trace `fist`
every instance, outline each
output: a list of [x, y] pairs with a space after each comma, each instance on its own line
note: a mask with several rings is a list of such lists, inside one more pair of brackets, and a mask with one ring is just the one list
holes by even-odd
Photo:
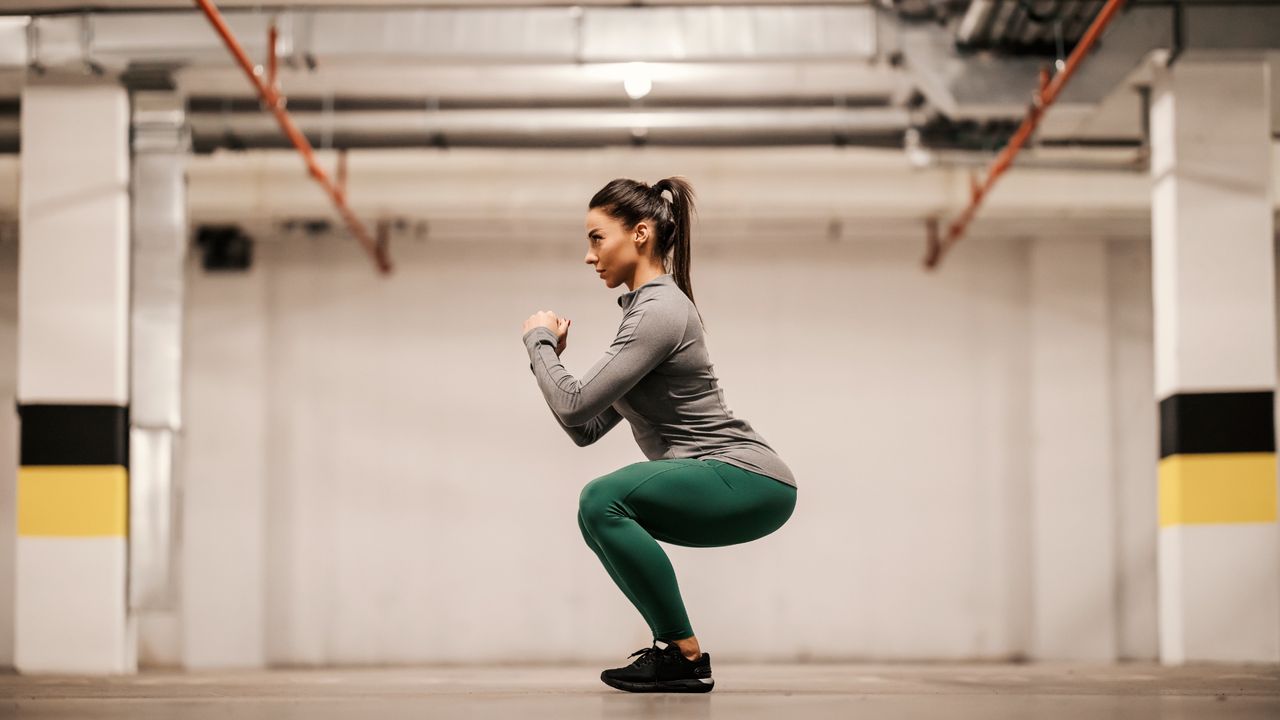
[[528, 332], [538, 326], [544, 326], [556, 333], [560, 327], [559, 319], [553, 311], [538, 311], [525, 320], [522, 330], [522, 335]]
[[525, 321], [522, 330], [522, 335], [538, 326], [543, 326], [553, 331], [557, 337], [555, 351], [559, 356], [567, 347], [567, 335], [571, 320], [557, 317], [553, 311], [539, 311]]

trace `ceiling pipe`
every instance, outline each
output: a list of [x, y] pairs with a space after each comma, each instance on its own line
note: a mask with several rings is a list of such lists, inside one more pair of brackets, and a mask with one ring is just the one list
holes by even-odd
[[[909, 109], [889, 107], [845, 108], [832, 106], [824, 107], [660, 109], [590, 108], [506, 108], [467, 110], [363, 110], [332, 113], [304, 111], [290, 113], [298, 130], [313, 140], [327, 137], [334, 147], [490, 146], [495, 147], [576, 147], [618, 145], [668, 145], [837, 144], [882, 146], [901, 143], [901, 135], [917, 118]], [[238, 148], [278, 147], [282, 142], [273, 123], [261, 114], [192, 112], [189, 120], [197, 153], [233, 144]]]
[[959, 217], [949, 224], [945, 237], [939, 237], [936, 231], [928, 233], [926, 256], [924, 262], [926, 269], [935, 269], [948, 250], [959, 240], [981, 204], [996, 182], [1011, 165], [1015, 157], [1033, 133], [1044, 113], [1057, 97], [1067, 82], [1126, 0], [1108, 0], [1067, 60], [1063, 68], [1050, 79], [1049, 72], [1043, 68], [1040, 73], [1040, 87], [1023, 121], [1008, 143], [990, 165], [984, 181], [980, 182], [971, 177], [971, 201]]
[[385, 275], [391, 272], [392, 267], [386, 251], [386, 244], [376, 242], [347, 204], [345, 192], [334, 183], [319, 163], [309, 142], [296, 125], [284, 107], [283, 98], [274, 86], [275, 78], [276, 31], [273, 23], [269, 34], [270, 42], [268, 50], [272, 69], [270, 82], [263, 82], [261, 67], [255, 67], [211, 0], [195, 0], [246, 74], [267, 107], [274, 115], [281, 129], [301, 155], [311, 176], [325, 191], [353, 234], [373, 260], [379, 272]]

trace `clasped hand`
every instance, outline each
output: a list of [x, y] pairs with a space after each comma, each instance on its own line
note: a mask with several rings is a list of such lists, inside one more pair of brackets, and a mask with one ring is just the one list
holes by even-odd
[[525, 320], [522, 330], [522, 336], [532, 329], [538, 326], [545, 326], [557, 335], [557, 343], [555, 349], [556, 354], [560, 355], [567, 347], [567, 336], [571, 320], [559, 317], [552, 311], [539, 311]]

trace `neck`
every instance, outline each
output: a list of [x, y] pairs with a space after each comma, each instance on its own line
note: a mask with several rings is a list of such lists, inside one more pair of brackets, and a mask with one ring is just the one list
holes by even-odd
[[643, 265], [637, 267], [635, 274], [627, 284], [629, 289], [633, 291], [637, 287], [644, 284], [665, 273], [661, 267], [657, 267], [650, 265]]

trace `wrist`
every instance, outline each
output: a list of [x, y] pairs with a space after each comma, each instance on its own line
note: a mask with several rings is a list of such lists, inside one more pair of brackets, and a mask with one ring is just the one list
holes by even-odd
[[[543, 343], [549, 344], [554, 348], [558, 342], [558, 338], [555, 332], [544, 326], [539, 325], [532, 328], [525, 333], [523, 338], [525, 342], [534, 344]], [[546, 332], [539, 332], [541, 330]]]

